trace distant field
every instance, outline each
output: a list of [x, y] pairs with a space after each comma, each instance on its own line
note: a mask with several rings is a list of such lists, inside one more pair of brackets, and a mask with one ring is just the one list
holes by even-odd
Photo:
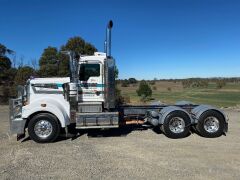
[[[217, 89], [216, 84], [210, 82], [207, 88], [190, 88], [184, 89], [180, 82], [175, 83], [166, 81], [158, 81], [153, 85], [151, 85], [153, 91], [152, 98], [156, 101], [160, 101], [164, 103], [174, 103], [177, 101], [185, 100], [190, 101], [196, 103], [207, 104], [214, 105], [220, 107], [228, 107], [233, 106], [240, 105], [240, 83], [229, 83], [221, 89]], [[121, 87], [119, 84], [119, 88], [123, 96], [130, 96], [130, 100], [132, 104], [140, 104], [140, 99], [137, 95], [136, 90], [138, 88], [138, 84], [130, 85], [130, 87]], [[153, 90], [154, 86], [156, 87], [156, 90]]]
[[[168, 81], [156, 81], [155, 85], [151, 85], [153, 92], [152, 98], [155, 99], [152, 101], [160, 101], [166, 103], [172, 104], [178, 101], [185, 100], [200, 104], [207, 104], [214, 105], [220, 107], [231, 107], [235, 106], [240, 105], [240, 83], [228, 83], [221, 89], [217, 88], [215, 83], [209, 83], [208, 88], [190, 88], [184, 89], [181, 82], [176, 83]], [[118, 85], [119, 89], [120, 89], [123, 96], [130, 96], [130, 104], [141, 104], [140, 99], [137, 95], [136, 91], [138, 87], [138, 84], [135, 84], [128, 87], [121, 87], [121, 85]], [[2, 88], [0, 85], [0, 98], [2, 95]], [[155, 91], [153, 87], [157, 87]], [[171, 91], [168, 90], [170, 87]], [[1, 102], [1, 97], [0, 100]]]

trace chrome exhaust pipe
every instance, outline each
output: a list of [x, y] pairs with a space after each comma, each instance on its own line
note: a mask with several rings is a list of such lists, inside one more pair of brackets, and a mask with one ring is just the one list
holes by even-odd
[[111, 30], [113, 26], [113, 22], [114, 21], [110, 20], [107, 26], [106, 31], [106, 38], [104, 44], [104, 52], [106, 53], [107, 57], [111, 57]]

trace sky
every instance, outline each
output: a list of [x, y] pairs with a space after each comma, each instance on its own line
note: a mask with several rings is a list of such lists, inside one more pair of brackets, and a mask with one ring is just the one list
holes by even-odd
[[26, 64], [32, 59], [39, 59], [44, 49], [49, 46], [59, 47], [67, 42], [70, 37], [80, 36], [88, 42], [92, 43], [99, 51], [103, 51], [106, 26], [109, 20], [113, 19], [112, 40], [112, 56], [116, 59], [116, 63], [119, 70], [119, 78], [123, 79], [133, 77], [139, 79], [151, 79], [155, 78], [159, 79], [201, 77], [240, 77], [240, 1], [236, 0], [119, 0], [5, 0], [0, 0], [0, 43], [15, 51], [18, 57], [23, 56]]

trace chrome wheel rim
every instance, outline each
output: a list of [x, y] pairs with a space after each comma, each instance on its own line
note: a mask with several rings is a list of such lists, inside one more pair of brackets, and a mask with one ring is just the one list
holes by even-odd
[[52, 125], [49, 121], [45, 120], [41, 120], [37, 122], [34, 127], [34, 131], [37, 136], [41, 138], [47, 138], [52, 132]]
[[170, 120], [169, 125], [170, 132], [171, 131], [174, 133], [182, 133], [184, 131], [185, 127], [185, 123], [183, 119], [179, 117], [174, 117]]
[[211, 117], [207, 117], [204, 121], [204, 128], [207, 132], [212, 133], [214, 133], [218, 131], [219, 129], [219, 121], [216, 117], [210, 116]]

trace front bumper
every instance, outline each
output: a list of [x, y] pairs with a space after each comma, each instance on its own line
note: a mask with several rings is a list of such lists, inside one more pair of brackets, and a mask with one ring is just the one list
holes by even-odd
[[12, 134], [16, 134], [20, 135], [18, 134], [23, 134], [25, 133], [25, 129], [26, 119], [17, 118], [10, 121], [10, 133]]
[[12, 134], [16, 134], [21, 135], [19, 134], [24, 134], [25, 132], [26, 119], [24, 119], [21, 117], [22, 113], [22, 106], [21, 99], [11, 99], [9, 102], [9, 114], [10, 132]]

